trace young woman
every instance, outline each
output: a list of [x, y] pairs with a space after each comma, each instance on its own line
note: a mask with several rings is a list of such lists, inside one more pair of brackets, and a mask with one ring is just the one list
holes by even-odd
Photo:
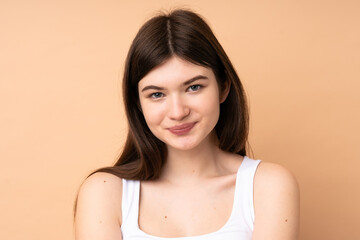
[[75, 222], [76, 240], [129, 240], [152, 239], [158, 240], [173, 239], [196, 240], [251, 240], [290, 240], [297, 239], [299, 216], [299, 196], [297, 182], [288, 171], [278, 165], [251, 159], [245, 155], [248, 132], [248, 113], [245, 94], [241, 83], [229, 59], [209, 27], [199, 15], [187, 10], [176, 10], [171, 13], [158, 16], [151, 19], [142, 26], [132, 44], [127, 57], [123, 82], [123, 92], [125, 107], [129, 125], [129, 132], [123, 152], [115, 166], [101, 169], [97, 171], [85, 180], [78, 195]]

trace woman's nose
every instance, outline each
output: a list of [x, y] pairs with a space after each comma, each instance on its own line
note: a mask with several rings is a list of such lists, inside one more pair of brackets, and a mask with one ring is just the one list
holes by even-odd
[[181, 100], [181, 96], [173, 96], [168, 107], [168, 117], [173, 120], [181, 120], [187, 117], [190, 113], [190, 109], [186, 103], [182, 98]]

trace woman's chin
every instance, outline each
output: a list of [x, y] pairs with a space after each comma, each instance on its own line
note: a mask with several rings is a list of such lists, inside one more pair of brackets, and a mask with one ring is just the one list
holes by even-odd
[[211, 138], [211, 134], [206, 134], [208, 135], [192, 135], [173, 138], [163, 139], [166, 141], [162, 141], [167, 145], [169, 150], [174, 149], [172, 150], [183, 151], [190, 151], [205, 145], [209, 144], [213, 144], [213, 139]]
[[178, 141], [180, 142], [172, 143], [167, 144], [169, 150], [170, 149], [181, 151], [187, 151], [195, 149], [195, 148], [200, 144], [195, 141]]

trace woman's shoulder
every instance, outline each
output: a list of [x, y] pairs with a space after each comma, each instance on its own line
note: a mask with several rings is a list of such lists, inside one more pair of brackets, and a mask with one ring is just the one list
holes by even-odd
[[80, 188], [79, 194], [79, 198], [82, 197], [103, 198], [97, 200], [109, 201], [108, 196], [121, 195], [122, 191], [122, 179], [112, 174], [104, 172], [95, 172], [85, 179], [83, 183]]
[[254, 239], [264, 239], [265, 236], [273, 236], [277, 239], [297, 239], [299, 218], [299, 187], [296, 179], [292, 173], [284, 167], [278, 164], [262, 161], [256, 170], [254, 182], [254, 202], [255, 218]]
[[75, 224], [76, 234], [79, 239], [97, 239], [93, 236], [104, 236], [111, 234], [120, 235], [121, 215], [122, 183], [122, 179], [109, 173], [101, 172], [96, 172], [88, 177], [83, 183], [80, 188], [77, 199], [75, 213]]
[[298, 186], [296, 179], [292, 173], [287, 169], [281, 165], [276, 163], [261, 161], [258, 167], [257, 168], [255, 176], [255, 184], [256, 184], [260, 185], [258, 187], [262, 188], [266, 185], [276, 185], [273, 187], [285, 187], [286, 184], [289, 187], [297, 188]]
[[99, 186], [99, 185], [103, 186], [104, 183], [106, 183], [118, 185], [122, 185], [122, 178], [119, 177], [113, 174], [105, 172], [96, 172], [87, 177], [82, 185], [82, 187], [85, 186]]
[[285, 193], [287, 196], [291, 195], [295, 197], [298, 197], [299, 187], [297, 181], [293, 174], [286, 168], [279, 164], [269, 162], [261, 161], [257, 168], [255, 175], [254, 182], [254, 192], [255, 196], [259, 196], [257, 201], [261, 201], [269, 197], [273, 199], [278, 196], [282, 198]]
[[85, 179], [83, 183], [80, 188], [78, 196], [78, 202], [84, 202], [89, 203], [96, 202], [99, 207], [102, 204], [111, 204], [114, 206], [121, 204], [121, 200], [122, 190], [122, 179], [112, 174], [104, 172], [95, 172]]

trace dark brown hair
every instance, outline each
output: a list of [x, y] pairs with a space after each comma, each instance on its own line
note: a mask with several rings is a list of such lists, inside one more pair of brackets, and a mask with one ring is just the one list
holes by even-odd
[[198, 65], [211, 68], [215, 75], [221, 90], [230, 87], [229, 93], [226, 99], [220, 106], [220, 116], [215, 129], [219, 142], [219, 149], [241, 155], [246, 155], [246, 146], [248, 134], [248, 110], [244, 90], [239, 78], [227, 55], [217, 40], [209, 26], [199, 15], [187, 10], [176, 10], [168, 14], [161, 14], [147, 21], [140, 29], [133, 41], [127, 56], [123, 81], [123, 99], [128, 122], [129, 130], [126, 142], [121, 155], [114, 166], [100, 169], [94, 172], [107, 172], [126, 179], [146, 180], [158, 178], [166, 159], [167, 153], [165, 144], [155, 137], [147, 126], [143, 115], [139, 108], [138, 82], [153, 69], [171, 57], [175, 56]]

